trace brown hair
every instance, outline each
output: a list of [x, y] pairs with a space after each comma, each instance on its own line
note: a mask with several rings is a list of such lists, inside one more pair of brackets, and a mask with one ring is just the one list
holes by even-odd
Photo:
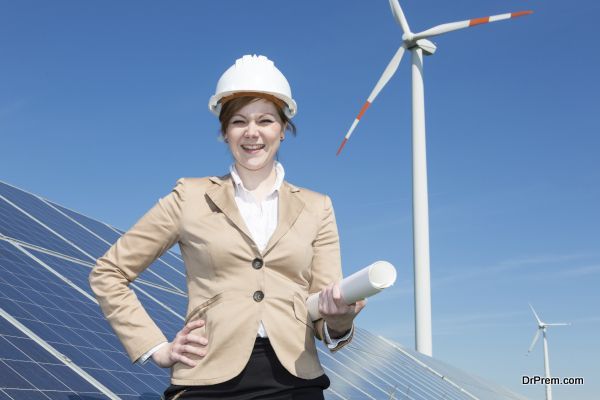
[[221, 128], [221, 135], [224, 135], [227, 129], [231, 119], [240, 109], [253, 102], [263, 99], [270, 101], [275, 105], [279, 116], [287, 131], [290, 131], [294, 136], [297, 130], [295, 125], [284, 113], [281, 100], [267, 95], [258, 97], [257, 95], [241, 96], [237, 95], [230, 100], [225, 99], [225, 101], [222, 105], [219, 117]]

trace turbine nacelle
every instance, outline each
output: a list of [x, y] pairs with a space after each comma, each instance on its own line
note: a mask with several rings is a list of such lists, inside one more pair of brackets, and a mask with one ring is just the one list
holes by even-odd
[[434, 43], [427, 39], [419, 39], [412, 43], [412, 45], [409, 43], [404, 42], [407, 47], [407, 49], [412, 49], [413, 47], [417, 47], [423, 50], [424, 55], [430, 55], [434, 54], [437, 48]]
[[435, 44], [429, 40], [424, 38], [417, 38], [416, 35], [411, 32], [407, 32], [402, 35], [403, 44], [406, 49], [410, 50], [416, 47], [422, 49], [425, 55], [430, 55], [434, 54], [437, 48]]

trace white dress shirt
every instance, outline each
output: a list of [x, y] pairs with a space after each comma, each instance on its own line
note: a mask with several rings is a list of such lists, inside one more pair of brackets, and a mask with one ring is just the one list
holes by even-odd
[[[230, 173], [235, 186], [235, 201], [242, 217], [253, 239], [261, 253], [263, 251], [276, 228], [278, 219], [278, 207], [279, 191], [284, 179], [285, 173], [284, 168], [279, 162], [275, 161], [274, 166], [276, 173], [276, 177], [274, 185], [267, 195], [261, 202], [257, 202], [252, 193], [245, 188], [241, 179], [235, 167], [235, 163], [230, 166]], [[352, 333], [352, 330], [341, 338], [331, 339], [325, 322], [324, 327], [324, 338], [329, 348], [334, 349], [340, 341], [347, 340]], [[167, 342], [163, 342], [153, 348], [147, 352], [138, 359], [142, 364], [146, 362], [151, 355]], [[258, 327], [257, 336], [264, 338], [269, 337], [261, 320]]]

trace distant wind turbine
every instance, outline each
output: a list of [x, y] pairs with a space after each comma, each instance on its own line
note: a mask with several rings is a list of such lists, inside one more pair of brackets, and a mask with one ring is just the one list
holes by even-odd
[[425, 135], [425, 116], [423, 74], [423, 54], [432, 55], [437, 47], [426, 38], [490, 22], [494, 22], [531, 14], [532, 10], [442, 24], [418, 33], [412, 33], [398, 0], [389, 0], [394, 17], [403, 30], [402, 43], [383, 73], [347, 133], [337, 152], [339, 155], [365, 112], [391, 78], [395, 73], [406, 50], [412, 52], [412, 130], [413, 164], [413, 231], [415, 306], [415, 333], [416, 351], [432, 356], [431, 311], [429, 240], [428, 201]]
[[[529, 304], [538, 325], [538, 328], [536, 332], [533, 340], [528, 350], [527, 355], [530, 354], [538, 339], [541, 331], [543, 335], [544, 351], [544, 362], [545, 374], [546, 378], [551, 378], [550, 371], [548, 353], [548, 348], [546, 332], [548, 326], [563, 326], [572, 325], [569, 323], [545, 323], [541, 321], [536, 312], [531, 304]], [[552, 400], [551, 385], [547, 382], [545, 386], [546, 392], [546, 400]]]

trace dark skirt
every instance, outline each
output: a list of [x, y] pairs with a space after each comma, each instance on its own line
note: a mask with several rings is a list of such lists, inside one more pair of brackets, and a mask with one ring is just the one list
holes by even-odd
[[323, 391], [331, 385], [329, 379], [325, 374], [314, 379], [303, 379], [296, 377], [287, 371], [279, 361], [268, 339], [257, 337], [251, 356], [246, 366], [239, 375], [228, 381], [214, 385], [196, 386], [189, 386], [171, 385], [164, 391], [164, 399], [169, 400], [175, 399], [208, 400], [218, 399], [241, 400], [259, 399], [272, 400], [324, 400]]

